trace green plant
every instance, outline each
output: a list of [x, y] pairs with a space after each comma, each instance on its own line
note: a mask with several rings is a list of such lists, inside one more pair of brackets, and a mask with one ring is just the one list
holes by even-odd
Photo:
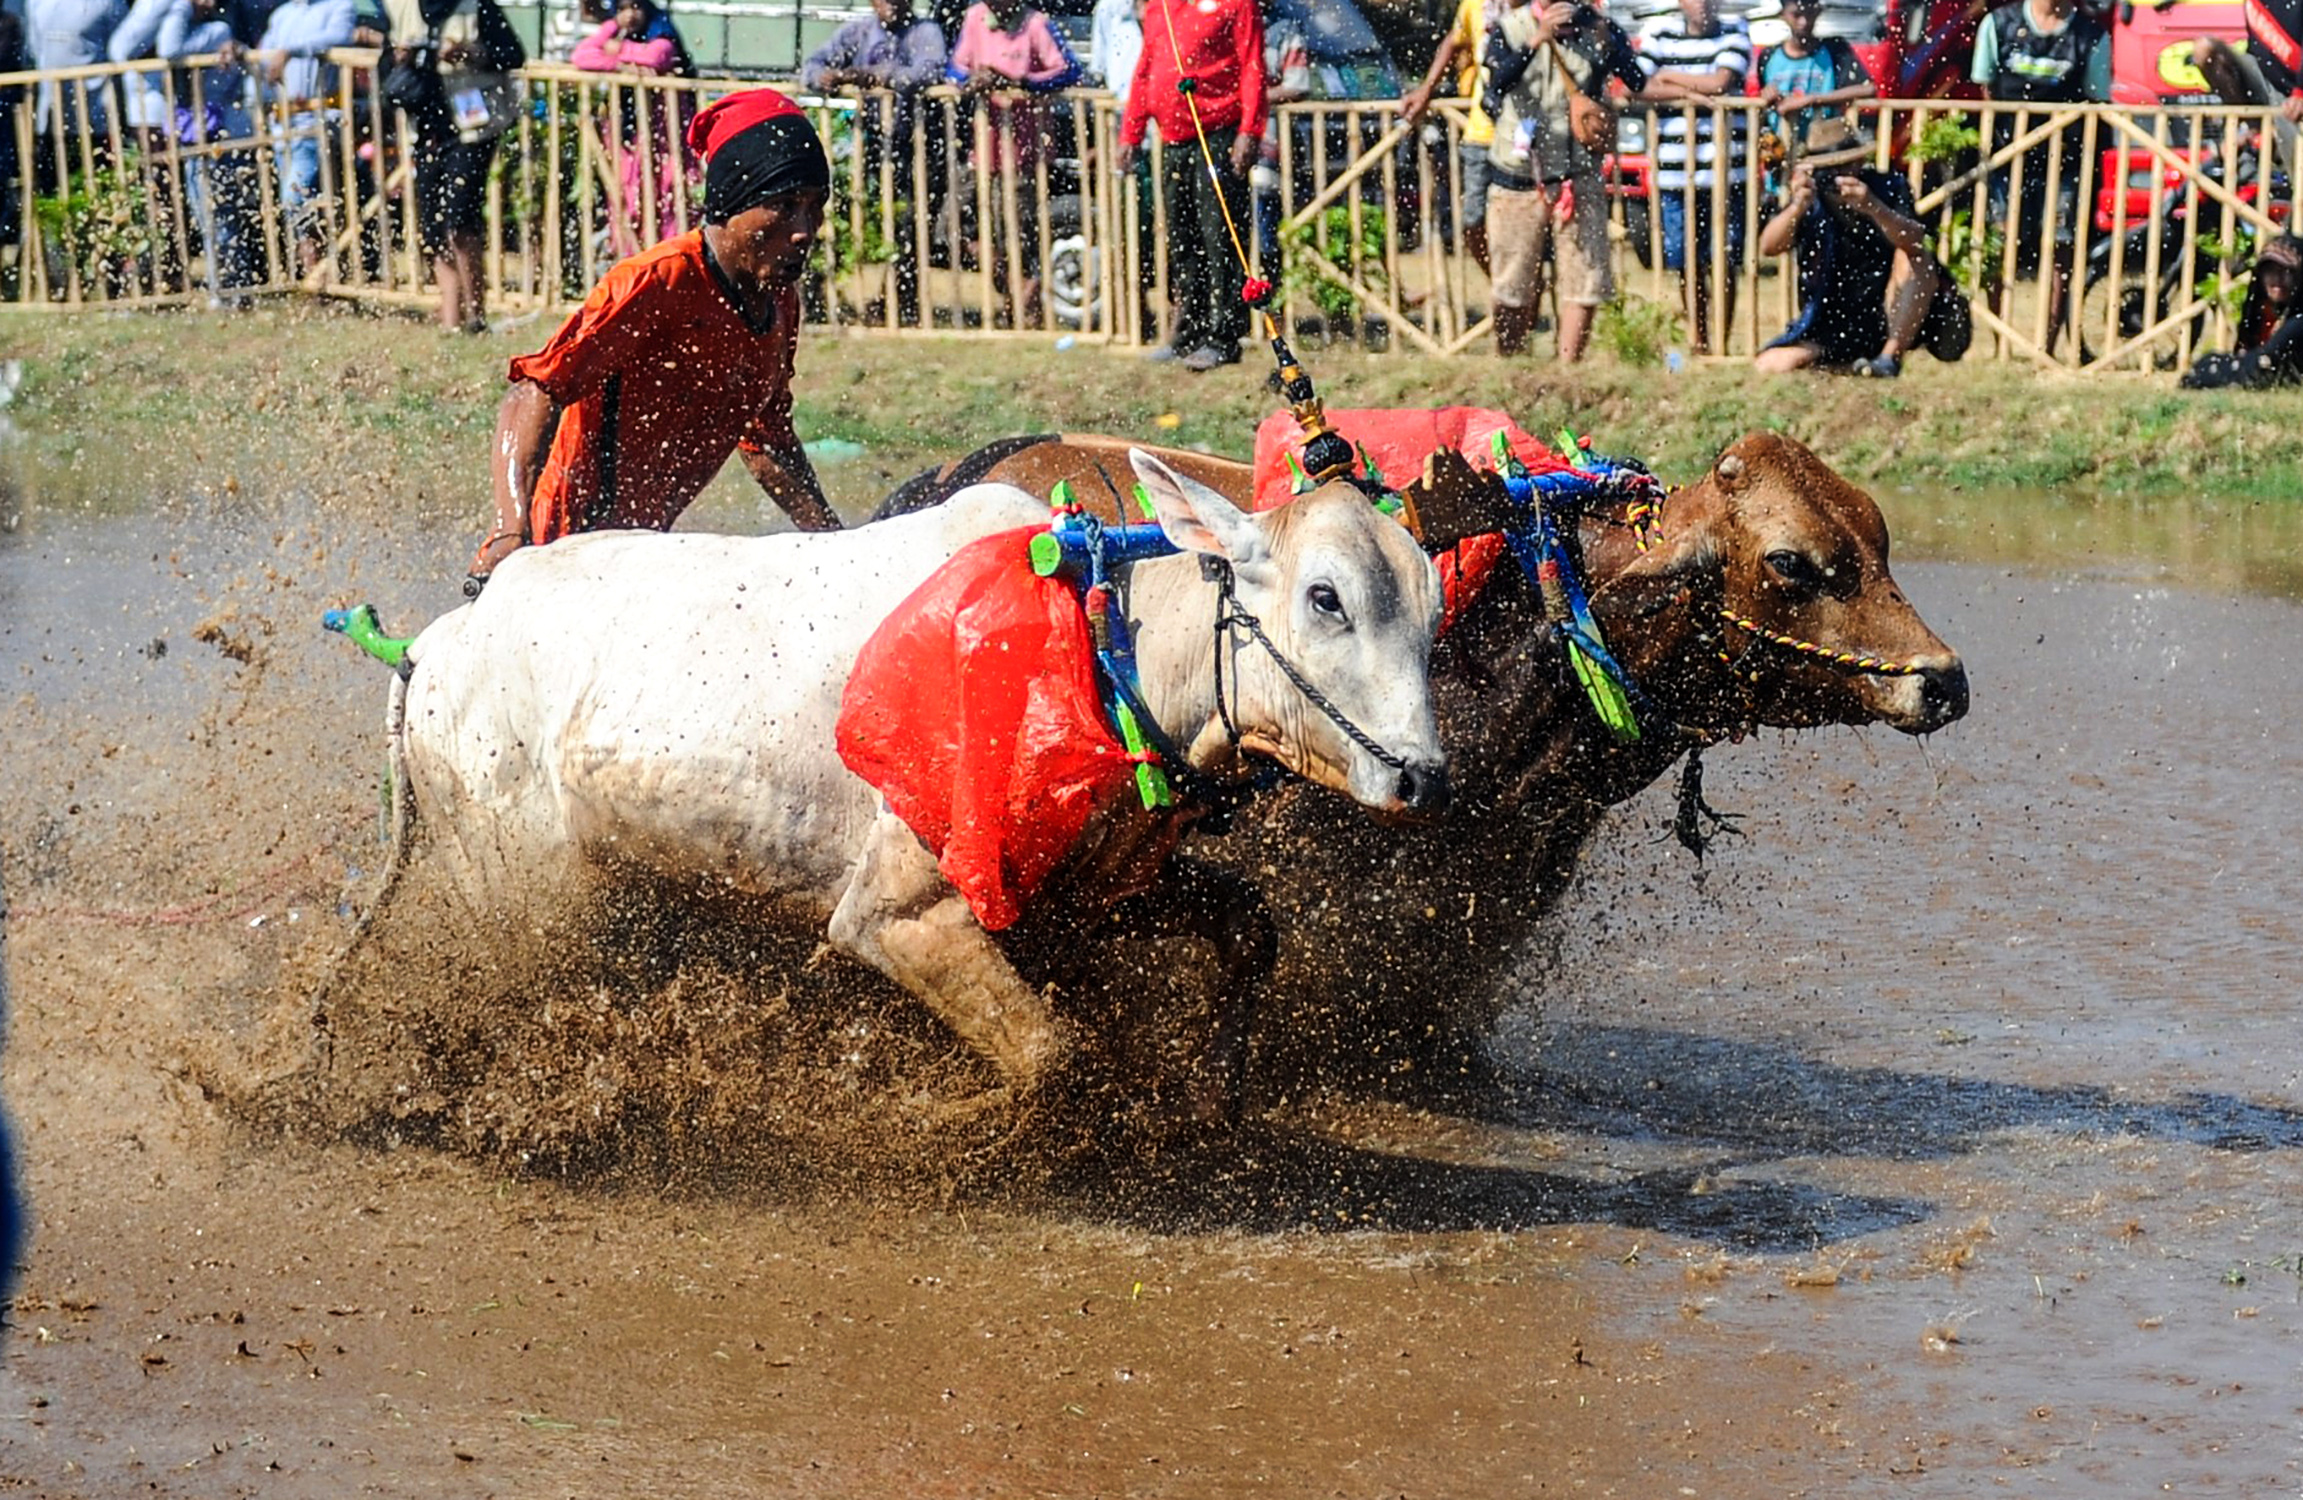
[[1680, 338], [1680, 318], [1678, 312], [1666, 304], [1619, 295], [1599, 309], [1594, 325], [1594, 341], [1622, 363], [1637, 367], [1650, 367], [1662, 362], [1665, 350]]
[[2256, 246], [2254, 225], [2242, 225], [2230, 241], [2209, 233], [2201, 235], [2198, 244], [2202, 257], [2226, 268], [2209, 272], [2201, 278], [2198, 289], [2201, 298], [2217, 306], [2229, 321], [2236, 323], [2240, 318], [2251, 279]]
[[1935, 246], [1935, 256], [1962, 289], [1971, 292], [1990, 278], [2003, 259], [2006, 245], [2004, 228], [1996, 223], [1986, 224], [1980, 232], [1975, 229], [1970, 208], [1958, 208], [1946, 215], [1938, 229]]
[[1918, 134], [1908, 153], [1911, 158], [1921, 162], [1946, 162], [1978, 147], [1981, 140], [1979, 129], [1966, 117], [1961, 115], [1942, 115], [1930, 119]]
[[83, 286], [122, 286], [126, 264], [152, 254], [158, 246], [153, 230], [148, 177], [139, 152], [127, 150], [117, 165], [100, 168], [89, 174], [73, 174], [62, 194], [40, 196], [33, 207], [43, 237], [69, 255]]
[[1357, 278], [1365, 286], [1380, 293], [1389, 285], [1384, 259], [1387, 236], [1387, 215], [1381, 206], [1365, 205], [1360, 208], [1360, 227], [1356, 240], [1352, 232], [1352, 209], [1340, 204], [1325, 209], [1314, 222], [1286, 227], [1282, 235], [1284, 267], [1280, 286], [1287, 297], [1313, 301], [1331, 326], [1346, 323], [1354, 317], [1357, 301], [1353, 293], [1312, 262], [1303, 251], [1313, 251], [1333, 265]]

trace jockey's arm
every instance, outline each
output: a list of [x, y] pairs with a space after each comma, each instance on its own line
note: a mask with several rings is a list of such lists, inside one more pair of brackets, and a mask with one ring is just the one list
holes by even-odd
[[536, 382], [516, 381], [501, 404], [491, 456], [495, 516], [490, 534], [483, 542], [471, 573], [485, 578], [503, 558], [529, 541], [529, 514], [534, 492], [564, 408]]
[[803, 530], [824, 531], [842, 529], [842, 523], [825, 498], [805, 449], [795, 442], [787, 446], [740, 447], [738, 453], [765, 493]]

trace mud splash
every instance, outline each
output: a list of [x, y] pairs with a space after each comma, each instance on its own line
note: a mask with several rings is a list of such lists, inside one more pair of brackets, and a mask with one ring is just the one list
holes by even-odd
[[[656, 1118], [760, 1139], [710, 1172], [674, 1129], [578, 1186], [368, 1136], [363, 1147], [250, 1138], [206, 1097], [219, 1067], [297, 1062], [275, 1013], [345, 930], [339, 897], [374, 865], [375, 672], [306, 623], [353, 588], [407, 623], [449, 600], [461, 537], [417, 555], [384, 524], [235, 499], [158, 517], [32, 517], [0, 543], [0, 741], [17, 1004], [7, 1061], [41, 1223], [0, 1386], [0, 1476], [40, 1494], [921, 1493], [1293, 1491], [1777, 1495], [2292, 1491], [2303, 1468], [2292, 1422], [2303, 1091], [2283, 1003], [2303, 978], [2294, 860], [2303, 704], [2278, 690], [2303, 654], [2303, 608], [2282, 596], [2196, 591], [2147, 561], [2066, 572], [1905, 563], [1903, 582], [1970, 660], [1977, 712], [1934, 743], [1836, 733], [1746, 745], [1712, 759], [1711, 798], [1748, 816], [1699, 877], [1658, 835], [1667, 797], [1628, 808], [1604, 837], [1492, 1048], [1505, 1083], [1462, 1118], [1355, 1099], [1305, 1100], [1222, 1141], [987, 1175], [871, 1102], [948, 1055], [931, 1028], [882, 1012], [777, 1082], [787, 1115], [717, 1116], [758, 1058], [712, 1051], [747, 995], [700, 980], [655, 1011], [586, 1009], [589, 1053], [498, 1049], [490, 1066], [597, 1099], [611, 1140], [634, 1078], [574, 1061], [653, 1056]], [[483, 1088], [426, 1104], [487, 1140]]]

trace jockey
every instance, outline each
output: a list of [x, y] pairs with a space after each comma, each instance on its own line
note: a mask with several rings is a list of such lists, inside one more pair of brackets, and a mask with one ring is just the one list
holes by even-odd
[[839, 528], [792, 424], [792, 381], [800, 316], [797, 287], [823, 219], [830, 179], [825, 149], [805, 114], [786, 96], [764, 87], [726, 96], [695, 115], [686, 142], [705, 162], [704, 223], [616, 265], [541, 351], [512, 361], [492, 451], [495, 525], [480, 547], [464, 591], [474, 598], [496, 565], [514, 549], [609, 527], [667, 530], [735, 450], [769, 496], [804, 530]]

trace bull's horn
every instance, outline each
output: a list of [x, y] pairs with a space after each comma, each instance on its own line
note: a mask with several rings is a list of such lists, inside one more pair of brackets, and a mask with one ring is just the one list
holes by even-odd
[[1474, 469], [1460, 452], [1442, 447], [1428, 456], [1421, 476], [1403, 492], [1422, 521], [1422, 546], [1435, 553], [1452, 547], [1468, 537], [1504, 530], [1513, 513], [1508, 491], [1499, 476]]
[[1731, 452], [1722, 455], [1715, 466], [1721, 479], [1732, 482], [1741, 478], [1744, 471], [1744, 463], [1741, 457]]

